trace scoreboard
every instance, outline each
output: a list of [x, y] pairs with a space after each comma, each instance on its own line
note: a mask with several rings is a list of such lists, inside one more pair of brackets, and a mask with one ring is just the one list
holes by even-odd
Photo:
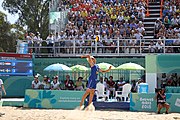
[[32, 55], [28, 54], [14, 54], [0, 53], [0, 76], [32, 76], [33, 74], [33, 68]]

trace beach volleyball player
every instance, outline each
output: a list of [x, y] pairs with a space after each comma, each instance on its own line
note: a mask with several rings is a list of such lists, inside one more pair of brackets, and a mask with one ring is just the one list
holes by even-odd
[[109, 69], [105, 70], [100, 69], [98, 65], [96, 63], [96, 59], [92, 56], [88, 55], [84, 55], [80, 57], [82, 58], [86, 58], [89, 63], [89, 64], [91, 68], [91, 73], [89, 77], [88, 82], [87, 88], [85, 94], [84, 94], [80, 103], [80, 109], [83, 109], [84, 107], [83, 103], [87, 96], [89, 95], [89, 101], [88, 106], [91, 104], [95, 93], [97, 78], [98, 72], [102, 72], [103, 73], [108, 72], [110, 71], [112, 66], [109, 67]]

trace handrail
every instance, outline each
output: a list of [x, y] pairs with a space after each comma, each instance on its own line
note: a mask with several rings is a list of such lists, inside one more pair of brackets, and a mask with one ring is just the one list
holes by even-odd
[[[31, 42], [33, 41], [33, 44], [26, 45], [26, 48], [20, 44], [24, 43], [28, 44], [30, 42], [26, 40], [18, 40], [17, 48], [17, 52], [22, 49], [28, 49], [28, 53], [35, 53], [33, 54], [43, 56], [43, 55], [58, 56], [76, 56], [82, 54], [90, 53], [98, 56], [99, 54], [100, 56], [107, 55], [113, 56], [130, 55], [136, 55], [155, 54], [170, 54], [170, 51], [177, 54], [180, 53], [179, 46], [168, 44], [168, 42], [174, 43], [173, 42], [178, 39], [163, 39], [161, 40], [163, 44], [160, 46], [155, 46], [155, 43], [152, 47], [152, 50], [154, 50], [154, 52], [150, 51], [149, 46], [151, 40], [152, 42], [152, 39], [139, 40], [140, 41], [136, 44], [130, 44], [129, 40], [135, 40], [137, 43], [137, 39], [109, 39], [109, 45], [103, 43], [95, 40], [94, 39], [88, 40], [80, 40], [74, 39], [70, 40], [61, 40], [57, 41], [50, 45], [49, 45], [47, 40], [37, 41], [33, 40]], [[159, 41], [159, 39], [153, 39], [155, 41]]]
[[149, 0], [146, 0], [147, 8], [146, 12], [147, 11], [146, 13], [146, 17], [149, 17], [150, 16], [149, 11]]
[[161, 0], [160, 11], [160, 18], [164, 17], [163, 16], [163, 6], [164, 0]]

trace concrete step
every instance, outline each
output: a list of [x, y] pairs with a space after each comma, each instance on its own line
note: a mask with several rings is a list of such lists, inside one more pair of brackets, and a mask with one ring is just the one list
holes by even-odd
[[146, 32], [145, 30], [146, 34], [150, 33], [154, 34], [154, 31], [150, 30], [151, 31], [146, 30]]
[[157, 17], [148, 17], [150, 18], [146, 18], [145, 17], [144, 22], [155, 22], [157, 19]]
[[156, 8], [160, 8], [160, 4], [158, 5], [150, 5], [148, 6], [150, 10], [151, 7], [152, 9]]
[[146, 33], [146, 36], [154, 36], [154, 33]]
[[154, 25], [156, 23], [152, 22], [144, 22], [143, 21], [144, 25], [151, 24], [152, 25], [153, 24]]
[[154, 30], [154, 26], [149, 26], [151, 27], [145, 27], [145, 30], [148, 31], [153, 31]]
[[154, 27], [154, 24], [144, 24], [145, 29], [147, 27]]
[[154, 39], [154, 36], [145, 36], [142, 38], [147, 39]]
[[160, 4], [159, 0], [158, 2], [149, 2], [149, 5], [160, 5]]
[[160, 9], [149, 9], [149, 11], [153, 11], [160, 12]]
[[160, 13], [150, 13], [150, 16], [148, 17], [154, 17], [159, 18], [160, 17]]

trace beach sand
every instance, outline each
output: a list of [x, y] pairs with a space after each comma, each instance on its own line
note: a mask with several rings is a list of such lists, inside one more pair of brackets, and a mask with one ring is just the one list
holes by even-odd
[[6, 113], [0, 117], [0, 120], [180, 120], [180, 114], [178, 113], [162, 114], [158, 114], [151, 112], [136, 112], [122, 111], [114, 110], [116, 111], [110, 110], [103, 110], [89, 111], [71, 110], [53, 109], [31, 109], [12, 107], [1, 107], [0, 110], [1, 113]]

